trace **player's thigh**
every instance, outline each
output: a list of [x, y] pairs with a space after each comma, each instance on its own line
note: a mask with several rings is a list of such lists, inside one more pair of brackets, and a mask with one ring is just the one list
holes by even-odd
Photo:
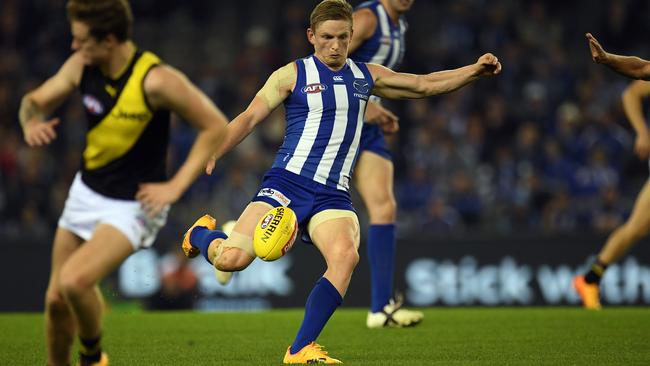
[[[349, 211], [353, 214], [340, 217], [332, 216], [328, 219], [319, 223], [310, 230], [310, 236], [314, 244], [319, 250], [328, 262], [332, 258], [336, 258], [342, 253], [354, 253], [358, 256], [357, 252], [360, 239], [360, 233], [358, 220], [353, 212]], [[323, 214], [328, 215], [328, 211], [324, 211], [318, 214]], [[336, 210], [327, 210], [331, 212]]]
[[47, 292], [47, 301], [53, 301], [59, 298], [60, 294], [58, 284], [58, 277], [62, 267], [66, 262], [80, 246], [84, 242], [81, 238], [64, 228], [58, 227], [56, 231], [53, 245], [51, 263], [50, 275]]
[[259, 220], [274, 207], [265, 202], [257, 201], [248, 204], [248, 205], [238, 219], [232, 231], [249, 237], [253, 237], [255, 227]]
[[393, 181], [394, 167], [392, 161], [372, 152], [366, 151], [362, 151], [355, 169], [354, 184], [358, 191], [361, 195], [367, 207], [380, 204], [394, 202], [393, 185]]
[[635, 202], [633, 210], [630, 217], [627, 222], [627, 224], [632, 230], [644, 232], [648, 232], [650, 229], [650, 180], [648, 180], [642, 188]]
[[60, 276], [61, 286], [73, 286], [83, 288], [93, 286], [115, 269], [130, 255], [135, 251], [133, 245], [127, 236], [119, 230], [111, 225], [101, 224], [96, 227], [92, 237], [77, 250], [70, 257], [65, 263]]

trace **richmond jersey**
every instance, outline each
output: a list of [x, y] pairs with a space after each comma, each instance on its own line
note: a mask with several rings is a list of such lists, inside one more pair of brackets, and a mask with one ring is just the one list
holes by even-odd
[[340, 71], [332, 71], [313, 55], [295, 62], [297, 69], [297, 78], [294, 90], [284, 102], [287, 124], [284, 142], [279, 150], [273, 167], [284, 169], [330, 187], [347, 191], [354, 164], [358, 154], [358, 148], [366, 105], [375, 84], [365, 63], [357, 63], [349, 59]]
[[377, 19], [377, 26], [373, 35], [362, 43], [359, 47], [350, 57], [355, 61], [360, 62], [380, 64], [392, 69], [398, 66], [403, 60], [405, 49], [405, 33], [407, 29], [407, 23], [401, 16], [398, 24], [394, 24], [379, 0], [375, 0], [362, 3], [357, 8], [357, 10], [365, 8], [370, 9], [374, 14]]
[[98, 193], [111, 198], [134, 200], [139, 183], [162, 181], [166, 180], [166, 155], [169, 137], [169, 111], [153, 111], [147, 102], [143, 88], [143, 81], [149, 71], [162, 61], [150, 52], [137, 51], [122, 74], [116, 79], [107, 78], [96, 66], [86, 66], [83, 71], [80, 87], [89, 127], [86, 137], [86, 145], [82, 159], [81, 177], [84, 183]]

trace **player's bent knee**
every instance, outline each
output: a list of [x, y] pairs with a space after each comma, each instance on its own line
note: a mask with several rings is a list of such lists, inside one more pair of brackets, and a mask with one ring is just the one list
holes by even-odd
[[68, 304], [61, 294], [57, 291], [51, 290], [47, 290], [45, 298], [45, 305], [46, 311], [52, 314], [61, 314], [69, 312]]
[[396, 218], [397, 205], [395, 199], [392, 197], [386, 197], [386, 199], [379, 201], [375, 201], [368, 205], [369, 216], [370, 214], [372, 222], [394, 222]]
[[61, 275], [59, 279], [59, 287], [62, 294], [66, 297], [74, 297], [79, 295], [93, 288], [95, 284], [90, 281], [82, 275], [71, 271], [62, 271]]

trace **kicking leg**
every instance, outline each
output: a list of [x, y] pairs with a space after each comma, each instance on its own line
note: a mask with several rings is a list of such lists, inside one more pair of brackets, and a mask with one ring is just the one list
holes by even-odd
[[217, 224], [207, 225], [201, 225], [207, 215], [198, 220], [187, 232], [183, 244], [184, 252], [189, 253], [185, 248], [189, 246], [204, 254], [205, 259], [215, 267], [217, 278], [222, 284], [227, 283], [232, 276], [231, 272], [244, 270], [255, 258], [253, 247], [253, 236], [255, 225], [272, 207], [268, 204], [263, 202], [252, 202], [246, 208], [233, 228], [231, 235], [227, 235], [222, 231], [213, 229]]

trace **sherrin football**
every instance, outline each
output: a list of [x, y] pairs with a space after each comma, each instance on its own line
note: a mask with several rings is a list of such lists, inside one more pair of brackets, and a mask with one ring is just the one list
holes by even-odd
[[278, 259], [284, 255], [290, 250], [294, 243], [298, 232], [298, 222], [294, 211], [287, 207], [280, 206], [272, 209], [260, 219], [255, 228], [253, 240], [255, 254], [264, 261], [273, 261]]

